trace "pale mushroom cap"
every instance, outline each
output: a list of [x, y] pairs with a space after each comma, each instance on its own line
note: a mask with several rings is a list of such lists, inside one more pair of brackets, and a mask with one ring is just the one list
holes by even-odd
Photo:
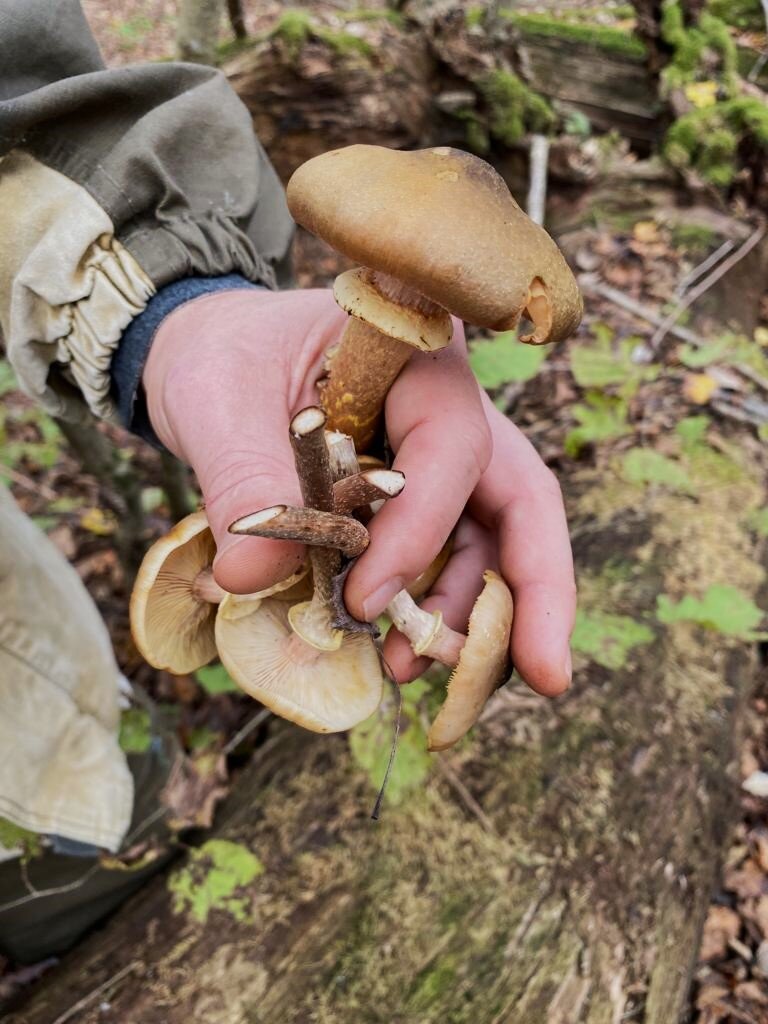
[[332, 652], [317, 651], [305, 644], [292, 632], [288, 619], [288, 604], [275, 598], [264, 599], [257, 611], [245, 618], [233, 620], [219, 616], [216, 621], [216, 638], [221, 661], [234, 680], [248, 693], [277, 714], [314, 732], [329, 733], [348, 729], [369, 717], [380, 704], [383, 680], [379, 657], [372, 639], [366, 634], [345, 634], [340, 648]]
[[447, 749], [464, 736], [477, 720], [488, 699], [498, 686], [507, 680], [509, 664], [509, 646], [513, 614], [513, 599], [508, 587], [496, 573], [488, 570], [484, 575], [485, 585], [472, 610], [467, 639], [448, 684], [447, 696], [428, 732], [428, 749], [433, 752]]
[[131, 630], [137, 649], [152, 666], [177, 674], [191, 672], [211, 661], [216, 654], [214, 627], [217, 605], [194, 597], [193, 585], [198, 574], [212, 565], [216, 550], [205, 512], [199, 511], [184, 518], [166, 535], [153, 544], [142, 561], [131, 596], [130, 609]]
[[287, 187], [288, 204], [294, 218], [340, 252], [363, 265], [398, 278], [454, 314], [475, 325], [501, 330], [515, 326], [531, 299], [537, 300], [536, 331], [527, 339], [536, 343], [561, 340], [573, 332], [581, 319], [582, 303], [578, 286], [555, 242], [519, 208], [500, 175], [486, 162], [471, 154], [447, 147], [406, 152], [366, 145], [356, 145], [325, 153], [306, 162], [294, 174]]
[[252, 614], [257, 608], [261, 600], [268, 597], [273, 597], [292, 603], [310, 598], [312, 593], [312, 581], [308, 563], [295, 573], [263, 590], [245, 595], [227, 593], [219, 605], [219, 616], [232, 619], [238, 619]]

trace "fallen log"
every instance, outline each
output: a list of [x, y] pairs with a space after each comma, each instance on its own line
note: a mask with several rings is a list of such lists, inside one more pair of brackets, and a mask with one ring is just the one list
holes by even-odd
[[748, 523], [753, 510], [764, 502], [764, 485], [748, 444], [740, 454], [728, 445], [704, 451], [684, 493], [630, 484], [615, 471], [615, 456], [601, 457], [601, 469], [576, 470], [566, 480], [584, 616], [573, 690], [552, 704], [516, 686], [498, 692], [470, 743], [435, 762], [429, 780], [398, 806], [386, 803], [381, 822], [368, 819], [374, 790], [351, 757], [345, 737], [316, 737], [279, 722], [238, 785], [214, 832], [217, 839], [236, 844], [249, 869], [223, 877], [209, 846], [192, 853], [189, 863], [151, 885], [44, 980], [25, 1008], [6, 1018], [8, 1024], [135, 1022], [146, 1024], [296, 1024], [307, 1022], [590, 1024], [637, 1020], [674, 1024], [683, 1010], [703, 918], [736, 804], [732, 775], [745, 697], [753, 683], [756, 658], [748, 645], [687, 621], [662, 623], [656, 614], [659, 594], [673, 602], [724, 582], [753, 597], [763, 576]]

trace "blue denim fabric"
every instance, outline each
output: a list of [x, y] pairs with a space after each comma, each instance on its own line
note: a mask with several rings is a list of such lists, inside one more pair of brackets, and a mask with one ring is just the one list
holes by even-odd
[[180, 279], [163, 287], [152, 297], [143, 311], [126, 328], [111, 363], [112, 392], [121, 421], [129, 430], [158, 448], [162, 447], [149, 421], [141, 377], [148, 354], [157, 331], [166, 317], [182, 305], [203, 295], [234, 289], [259, 289], [264, 286], [254, 284], [239, 274], [229, 274], [221, 277], [194, 277]]

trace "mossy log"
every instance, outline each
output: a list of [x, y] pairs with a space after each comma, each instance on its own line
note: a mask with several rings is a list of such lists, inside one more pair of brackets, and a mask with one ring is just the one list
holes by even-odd
[[217, 839], [239, 844], [238, 870], [227, 883], [199, 850], [190, 865], [156, 881], [44, 980], [25, 1009], [9, 1016], [6, 1024], [44, 1024], [75, 1018], [79, 1024], [297, 1024], [310, 1021], [322, 1024], [614, 1024], [628, 1020], [674, 1024], [681, 1012], [722, 845], [737, 806], [733, 777], [742, 708], [754, 677], [755, 660], [748, 646], [687, 622], [662, 625], [655, 615], [657, 594], [676, 599], [724, 581], [753, 597], [763, 576], [747, 521], [765, 494], [747, 455], [702, 450], [698, 493], [677, 494], [627, 484], [607, 465], [566, 480], [583, 609], [594, 616], [623, 616], [624, 631], [577, 658], [574, 689], [552, 704], [515, 685], [496, 694], [471, 742], [435, 761], [430, 781], [399, 806], [386, 805], [380, 822], [370, 821], [371, 783], [353, 764], [345, 737], [316, 737], [279, 723], [245, 775], [216, 827]]

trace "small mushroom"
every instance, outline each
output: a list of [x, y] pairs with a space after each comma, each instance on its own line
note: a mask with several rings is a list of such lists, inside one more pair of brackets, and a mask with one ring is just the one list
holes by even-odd
[[131, 630], [137, 647], [145, 659], [155, 667], [179, 674], [190, 672], [206, 664], [215, 657], [214, 624], [218, 604], [226, 594], [214, 581], [211, 568], [216, 549], [205, 512], [199, 511], [184, 518], [166, 535], [152, 545], [143, 560], [134, 585], [130, 605]]
[[428, 736], [428, 749], [432, 751], [444, 750], [456, 743], [474, 725], [489, 697], [508, 677], [510, 665], [509, 646], [513, 614], [513, 601], [508, 587], [496, 573], [487, 570], [484, 574], [484, 588], [473, 606], [466, 637], [445, 626], [441, 612], [429, 613], [418, 607], [406, 591], [401, 591], [388, 606], [387, 611], [395, 625], [409, 640], [415, 653], [428, 656], [455, 669], [449, 679], [446, 699], [431, 726]]
[[293, 174], [286, 193], [293, 218], [340, 252], [364, 265], [338, 277], [333, 291], [338, 302], [352, 317], [330, 362], [329, 376], [322, 389], [322, 402], [331, 426], [352, 435], [360, 452], [372, 441], [387, 391], [415, 348], [433, 352], [449, 344], [451, 333], [450, 312], [475, 325], [501, 331], [516, 326], [523, 315], [533, 323], [533, 330], [520, 340], [537, 344], [566, 338], [578, 325], [583, 309], [576, 282], [555, 242], [518, 207], [502, 178], [487, 163], [470, 154], [449, 148], [405, 152], [367, 145], [356, 145], [325, 153], [306, 162]]
[[291, 608], [290, 603], [274, 598], [267, 598], [249, 615], [235, 619], [221, 615], [216, 618], [216, 641], [222, 663], [235, 681], [247, 692], [277, 714], [311, 731], [329, 733], [348, 729], [369, 717], [381, 701], [383, 678], [378, 654], [370, 635], [345, 633], [335, 650], [322, 650], [305, 640], [293, 630], [289, 615]]

